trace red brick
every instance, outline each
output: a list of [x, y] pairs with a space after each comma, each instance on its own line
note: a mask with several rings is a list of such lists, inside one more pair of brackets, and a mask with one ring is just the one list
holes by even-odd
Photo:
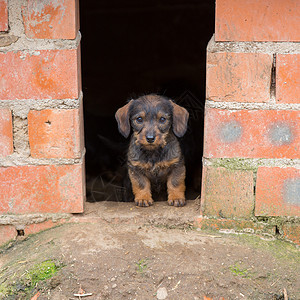
[[273, 57], [269, 54], [259, 53], [237, 53], [227, 52], [213, 53], [207, 52], [207, 76], [206, 95], [207, 99], [215, 101], [252, 102], [268, 102], [270, 99], [270, 86]]
[[256, 193], [255, 216], [300, 216], [300, 169], [293, 168], [265, 167], [259, 167], [257, 174]]
[[12, 52], [4, 53], [0, 53], [0, 69], [6, 71], [0, 73], [0, 100], [19, 99], [51, 99], [78, 98], [80, 86], [80, 48], [76, 49], [50, 50], [40, 50], [29, 54], [25, 51]]
[[13, 139], [12, 120], [12, 115], [10, 110], [6, 109], [0, 109], [0, 157], [3, 157], [9, 155], [13, 153]]
[[286, 239], [291, 241], [296, 244], [300, 245], [300, 224], [298, 223], [286, 223], [288, 224], [284, 224], [281, 229], [282, 229], [283, 235]]
[[300, 103], [300, 54], [277, 54], [276, 65], [276, 98], [278, 102], [285, 103]]
[[59, 110], [61, 109], [46, 109], [48, 110], [37, 111], [31, 110], [28, 115], [28, 130], [31, 156], [35, 158], [77, 158], [81, 157], [83, 149], [83, 137], [81, 128], [83, 125], [80, 116], [81, 114], [79, 109]]
[[253, 214], [254, 205], [253, 184], [253, 171], [235, 170], [228, 170], [224, 168], [204, 167], [203, 170], [202, 205], [203, 214], [210, 216], [215, 216], [227, 218], [250, 218]]
[[36, 39], [75, 39], [79, 29], [79, 0], [67, 0], [63, 1], [51, 0], [47, 1], [35, 0], [28, 0], [27, 6], [23, 7], [23, 19], [25, 27], [25, 33], [29, 38]]
[[56, 222], [51, 221], [53, 220], [48, 220], [44, 222], [40, 223], [36, 223], [27, 225], [26, 224], [25, 229], [24, 231], [25, 235], [34, 234], [39, 232], [45, 230], [52, 228], [61, 224], [65, 223], [66, 220], [62, 219]]
[[299, 149], [300, 141], [300, 128], [298, 123], [300, 118], [300, 111], [255, 110], [226, 110], [207, 108], [205, 116], [204, 141], [204, 157], [211, 158], [233, 158], [237, 157], [246, 158], [299, 158], [300, 153]]
[[300, 41], [299, 10], [300, 8], [298, 0], [263, 0], [242, 0], [242, 4], [240, 0], [217, 0], [216, 3], [215, 37], [216, 41]]
[[16, 238], [17, 234], [17, 232], [14, 226], [10, 225], [0, 225], [0, 246], [5, 243]]
[[85, 191], [84, 186], [85, 182], [84, 175], [84, 164], [77, 164], [75, 165], [56, 165], [34, 166], [21, 166], [2, 168], [0, 170], [0, 213], [13, 213], [17, 214], [30, 213], [78, 213], [83, 212], [83, 208], [85, 196]]
[[8, 15], [7, 0], [0, 0], [0, 31], [8, 31]]

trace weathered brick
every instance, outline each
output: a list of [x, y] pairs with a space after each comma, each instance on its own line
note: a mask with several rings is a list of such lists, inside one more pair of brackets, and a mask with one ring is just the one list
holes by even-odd
[[56, 222], [51, 221], [53, 220], [49, 220], [39, 223], [35, 223], [27, 225], [25, 227], [24, 231], [25, 235], [34, 234], [39, 232], [45, 230], [52, 228], [61, 224], [65, 223], [66, 221], [65, 219], [61, 219]]
[[23, 7], [23, 18], [25, 29], [25, 33], [29, 38], [36, 39], [75, 39], [79, 29], [79, 0], [67, 0], [63, 1], [51, 0], [47, 1], [37, 0], [29, 0], [26, 6]]
[[8, 31], [8, 15], [7, 0], [0, 0], [0, 31]]
[[205, 165], [203, 172], [202, 203], [202, 209], [204, 214], [210, 216], [216, 216], [224, 218], [244, 218], [249, 219], [253, 214], [254, 204], [253, 173], [252, 171], [236, 170], [229, 170], [224, 168], [206, 167]]
[[10, 225], [0, 225], [0, 246], [5, 243], [11, 240], [16, 238], [17, 234], [17, 232], [14, 226]]
[[76, 99], [79, 97], [80, 83], [80, 48], [76, 49], [48, 50], [42, 50], [31, 52], [24, 51], [0, 53], [0, 70], [6, 70], [0, 73], [0, 100], [33, 99], [62, 99], [67, 98]]
[[215, 53], [207, 52], [207, 73], [206, 96], [209, 100], [217, 101], [250, 102], [268, 102], [270, 99], [270, 87], [272, 66], [273, 58], [271, 54], [257, 53], [247, 53], [217, 52]]
[[297, 244], [300, 245], [300, 224], [298, 223], [287, 223], [283, 225], [281, 229], [282, 229], [283, 236], [288, 240], [292, 241], [292, 242]]
[[278, 102], [285, 103], [300, 103], [300, 54], [277, 54], [276, 65], [276, 98]]
[[263, 0], [243, 0], [242, 5], [240, 0], [217, 0], [216, 2], [215, 37], [216, 41], [300, 41], [299, 15], [299, 0]]
[[288, 167], [289, 168], [269, 167], [259, 167], [257, 174], [256, 193], [255, 216], [300, 216], [300, 169]]
[[300, 141], [300, 128], [298, 123], [300, 118], [300, 111], [258, 110], [224, 110], [211, 108], [207, 108], [205, 116], [204, 141], [204, 157], [211, 158], [232, 158], [236, 157], [247, 158], [299, 158], [300, 153], [299, 149]]
[[275, 226], [260, 222], [254, 222], [250, 220], [238, 220], [234, 219], [214, 218], [209, 218], [204, 216], [200, 216], [195, 219], [194, 226], [200, 229], [205, 230], [228, 230], [229, 233], [240, 232], [245, 233], [264, 234], [275, 235], [276, 229], [275, 231]]
[[78, 213], [83, 212], [83, 208], [85, 197], [85, 193], [84, 164], [77, 164], [75, 165], [55, 165], [33, 166], [20, 166], [0, 168], [0, 213], [13, 213], [17, 214], [38, 212], [43, 213]]
[[12, 115], [10, 110], [6, 109], [0, 109], [0, 157], [3, 157], [9, 155], [13, 153], [13, 139], [12, 120]]
[[53, 109], [46, 109], [48, 110], [37, 111], [31, 110], [28, 115], [28, 130], [31, 156], [35, 158], [77, 158], [81, 157], [83, 149], [83, 136], [81, 128], [83, 126], [81, 118], [81, 114], [80, 109], [71, 109], [67, 110]]

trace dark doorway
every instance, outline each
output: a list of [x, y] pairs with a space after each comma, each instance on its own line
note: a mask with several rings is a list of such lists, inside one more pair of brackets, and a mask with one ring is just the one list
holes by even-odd
[[[183, 0], [125, 1], [91, 0], [89, 1], [80, 1], [81, 25], [82, 40], [81, 44], [82, 54], [82, 75], [85, 117], [86, 166], [89, 189], [98, 175], [104, 174], [105, 179], [112, 183], [117, 180], [116, 175], [119, 165], [123, 163], [117, 149], [123, 149], [126, 143], [117, 130], [117, 126], [114, 116], [115, 111], [130, 99], [147, 93], [157, 93], [171, 98], [179, 104], [186, 107], [190, 113], [190, 126], [185, 142], [193, 149], [188, 155], [189, 163], [194, 167], [200, 168], [202, 155], [203, 121], [205, 93], [206, 46], [214, 31], [214, 1]], [[200, 190], [200, 178], [201, 170], [191, 170], [188, 174], [188, 184], [196, 189]], [[120, 190], [112, 192], [108, 189], [104, 194], [99, 193], [101, 200], [116, 199]], [[112, 190], [117, 187], [112, 184]]]

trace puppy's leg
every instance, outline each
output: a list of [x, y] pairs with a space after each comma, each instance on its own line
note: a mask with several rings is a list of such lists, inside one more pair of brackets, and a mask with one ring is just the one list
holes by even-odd
[[153, 201], [151, 193], [151, 185], [149, 179], [140, 172], [138, 172], [133, 168], [133, 169], [129, 168], [129, 176], [131, 181], [132, 187], [132, 189], [135, 199], [136, 206], [147, 207], [153, 204]]
[[169, 176], [167, 181], [168, 197], [168, 203], [169, 205], [173, 205], [177, 207], [186, 205], [185, 204], [185, 175], [186, 173], [184, 164], [181, 164], [174, 168]]

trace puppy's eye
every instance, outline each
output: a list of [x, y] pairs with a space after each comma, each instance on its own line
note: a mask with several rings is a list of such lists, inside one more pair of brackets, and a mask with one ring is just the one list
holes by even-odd
[[142, 117], [138, 117], [137, 119], [136, 117], [136, 122], [140, 124], [144, 123], [143, 122], [143, 118]]
[[163, 124], [164, 123], [166, 122], [166, 118], [165, 117], [161, 117], [159, 120], [159, 122]]

